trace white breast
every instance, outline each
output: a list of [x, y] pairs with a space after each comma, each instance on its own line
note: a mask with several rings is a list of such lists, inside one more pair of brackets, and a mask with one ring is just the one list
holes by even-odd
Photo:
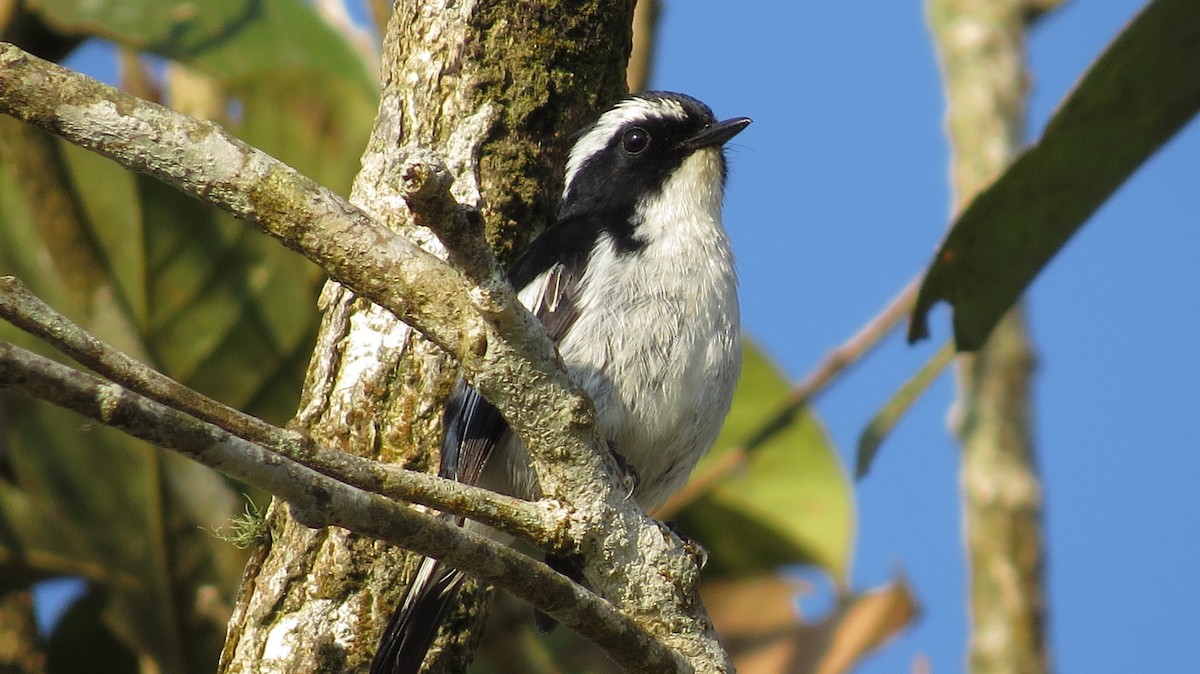
[[558, 347], [570, 372], [589, 393], [598, 407], [600, 428], [640, 476], [636, 496], [644, 508], [652, 510], [683, 484], [699, 457], [711, 446], [727, 413], [740, 369], [740, 323], [733, 258], [721, 221], [721, 191], [719, 149], [693, 153], [666, 184], [660, 197], [648, 203], [640, 212], [639, 236], [649, 243], [636, 254], [619, 254], [611, 239], [602, 237], [592, 254], [579, 299], [580, 317]]

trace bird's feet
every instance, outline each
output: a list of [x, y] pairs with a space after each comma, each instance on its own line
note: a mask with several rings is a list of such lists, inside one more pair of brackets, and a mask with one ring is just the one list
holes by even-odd
[[624, 458], [622, 454], [617, 451], [615, 443], [609, 441], [608, 446], [610, 452], [617, 464], [620, 472], [621, 483], [625, 490], [625, 495], [626, 499], [632, 497], [640, 482], [640, 476], [636, 468]]

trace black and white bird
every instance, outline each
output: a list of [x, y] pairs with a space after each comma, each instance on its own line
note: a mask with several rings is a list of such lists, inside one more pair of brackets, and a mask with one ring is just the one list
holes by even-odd
[[[594, 400], [599, 430], [636, 476], [633, 496], [644, 510], [651, 511], [682, 486], [698, 460], [712, 446], [730, 406], [741, 363], [740, 321], [734, 262], [721, 217], [727, 166], [722, 146], [751, 123], [743, 117], [717, 121], [709, 107], [688, 95], [650, 91], [623, 99], [580, 133], [567, 162], [559, 219], [534, 241], [508, 272], [521, 301], [542, 321], [572, 377]], [[440, 475], [524, 498], [540, 495], [525, 449], [496, 408], [460, 378], [446, 404]], [[461, 573], [427, 557], [388, 626], [372, 665], [371, 674], [416, 674], [463, 577]]]

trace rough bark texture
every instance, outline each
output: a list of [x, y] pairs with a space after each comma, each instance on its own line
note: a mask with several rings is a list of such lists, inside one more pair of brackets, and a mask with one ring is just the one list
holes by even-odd
[[[1031, 383], [1036, 358], [1019, 304], [998, 324], [985, 346], [976, 353], [960, 357], [958, 371], [959, 395], [953, 422], [962, 445], [961, 481], [969, 568], [971, 629], [968, 663], [971, 672], [1029, 674], [1049, 671], [1045, 634], [1045, 600], [1043, 574], [1042, 487], [1037, 471], [1031, 419]], [[1028, 83], [1024, 51], [1025, 32], [1032, 16], [1048, 7], [1028, 0], [929, 0], [929, 14], [944, 69], [948, 102], [948, 126], [953, 155], [951, 170], [956, 211], [1005, 168], [1022, 144]]]
[[[351, 198], [354, 203], [396, 229], [436, 250], [432, 236], [411, 226], [397, 193], [395, 168], [414, 147], [430, 148], [441, 154], [456, 177], [455, 197], [482, 210], [488, 237], [504, 260], [549, 221], [561, 184], [561, 171], [570, 133], [623, 92], [632, 5], [628, 0], [514, 3], [509, 2], [399, 2], [394, 8], [384, 45], [381, 109]], [[403, 553], [338, 529], [310, 530], [292, 520], [284, 507], [271, 509], [272, 537], [248, 567], [220, 667], [227, 672], [363, 671], [415, 561]], [[331, 283], [322, 295], [323, 323], [295, 423], [322, 444], [431, 471], [436, 465], [441, 403], [457, 370], [441, 354], [389, 314]], [[470, 657], [483, 593], [466, 591], [464, 606], [451, 620], [431, 671], [461, 671]]]

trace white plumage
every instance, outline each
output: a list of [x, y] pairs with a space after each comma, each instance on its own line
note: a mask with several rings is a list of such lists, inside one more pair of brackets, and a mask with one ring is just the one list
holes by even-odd
[[[646, 232], [646, 246], [635, 255], [620, 254], [610, 237], [602, 235], [594, 246], [575, 299], [580, 316], [557, 346], [569, 372], [594, 401], [602, 434], [638, 473], [637, 501], [650, 512], [681, 486], [702, 454], [712, 445], [728, 411], [741, 364], [740, 320], [733, 257], [721, 217], [720, 148], [704, 148], [689, 156], [666, 183], [658, 197], [648, 200], [637, 213], [641, 227], [662, 230]], [[554, 302], [561, 269], [557, 265], [519, 293], [523, 304], [535, 311], [541, 302]], [[527, 471], [528, 458], [517, 442], [511, 440], [501, 452], [514, 464], [508, 471]], [[533, 497], [529, 482], [513, 485], [520, 496]], [[678, 199], [681, 190], [694, 198]], [[496, 480], [488, 470], [487, 483]]]

